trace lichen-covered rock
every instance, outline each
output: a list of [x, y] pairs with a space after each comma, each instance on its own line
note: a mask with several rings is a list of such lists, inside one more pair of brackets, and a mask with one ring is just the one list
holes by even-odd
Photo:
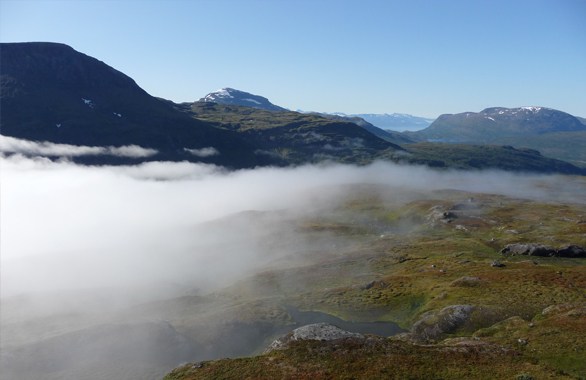
[[426, 313], [412, 326], [411, 331], [407, 335], [408, 339], [418, 342], [429, 342], [437, 340], [441, 338], [446, 334], [452, 333], [465, 324], [470, 318], [475, 308], [473, 305], [452, 305], [437, 311], [431, 311]]
[[357, 333], [348, 332], [328, 323], [317, 323], [315, 324], [305, 325], [294, 330], [290, 333], [274, 341], [264, 352], [270, 352], [274, 350], [284, 349], [288, 347], [289, 343], [295, 341], [306, 340], [329, 341], [348, 338], [361, 339], [365, 339], [364, 335]]
[[557, 252], [555, 248], [548, 246], [539, 244], [529, 243], [527, 244], [509, 244], [501, 250], [501, 254], [510, 256], [519, 255], [539, 256], [544, 257], [556, 256]]
[[481, 285], [482, 284], [482, 280], [478, 277], [465, 276], [452, 281], [451, 286], [458, 287], [476, 287]]
[[501, 250], [501, 254], [509, 256], [520, 255], [524, 255], [546, 257], [560, 257], [577, 258], [586, 257], [586, 250], [580, 246], [574, 245], [567, 245], [558, 249], [544, 245], [532, 243], [521, 244], [517, 243], [518, 244], [509, 244]]

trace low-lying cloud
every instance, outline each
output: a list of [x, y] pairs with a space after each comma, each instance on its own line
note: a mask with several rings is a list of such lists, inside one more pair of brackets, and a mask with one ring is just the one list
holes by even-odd
[[184, 148], [184, 150], [190, 153], [195, 156], [202, 158], [210, 157], [219, 155], [220, 153], [216, 148], [212, 147], [206, 147], [204, 148], [196, 149], [192, 149]]
[[122, 146], [118, 147], [110, 146], [106, 147], [88, 146], [82, 146], [44, 142], [38, 142], [0, 135], [0, 153], [7, 153], [20, 154], [28, 156], [76, 157], [79, 156], [85, 156], [108, 155], [121, 157], [138, 158], [151, 157], [159, 152], [156, 150], [142, 147], [135, 145]]
[[[262, 211], [287, 210], [301, 216], [334, 205], [340, 200], [346, 185], [367, 183], [387, 185], [388, 197], [407, 200], [427, 196], [440, 189], [452, 189], [503, 194], [518, 197], [583, 202], [583, 187], [573, 184], [568, 177], [556, 176], [521, 175], [501, 172], [479, 172], [435, 171], [424, 167], [402, 166], [380, 162], [364, 167], [338, 165], [267, 168], [229, 172], [212, 165], [188, 163], [151, 162], [136, 166], [86, 167], [67, 162], [57, 162], [14, 155], [1, 160], [2, 189], [0, 218], [1, 224], [2, 295], [44, 290], [113, 286], [154, 282], [189, 282], [192, 286], [219, 285], [278, 257], [282, 253], [261, 249], [272, 232], [276, 236], [283, 227], [277, 223], [269, 223], [258, 231], [251, 227], [224, 228], [220, 223], [216, 229], [197, 229], [202, 224], [249, 210]], [[296, 237], [294, 231], [285, 231], [301, 252], [307, 243]]]

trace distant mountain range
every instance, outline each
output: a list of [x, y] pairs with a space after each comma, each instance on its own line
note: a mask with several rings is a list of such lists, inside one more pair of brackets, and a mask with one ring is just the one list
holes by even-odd
[[[384, 130], [357, 116], [298, 113], [272, 104], [267, 98], [230, 88], [226, 88], [206, 95], [197, 102], [178, 104], [149, 95], [129, 77], [100, 61], [78, 52], [66, 45], [54, 43], [0, 43], [1, 124], [0, 149], [6, 154], [18, 153], [51, 157], [67, 157], [76, 162], [87, 164], [129, 164], [150, 161], [185, 161], [210, 163], [231, 168], [247, 168], [270, 165], [281, 166], [328, 161], [363, 164], [379, 159], [441, 167], [476, 168], [495, 168], [544, 172], [583, 173], [582, 168], [541, 156], [539, 152], [498, 147], [483, 149], [477, 147], [454, 145], [438, 154], [440, 148], [432, 144], [413, 144], [418, 141], [451, 139], [449, 130], [458, 136], [473, 136], [467, 129], [505, 118], [506, 109], [495, 109], [480, 116], [442, 116], [426, 129], [408, 134]], [[570, 115], [552, 111], [516, 111], [530, 120], [518, 121], [516, 129], [523, 131], [535, 123], [538, 133], [582, 133], [584, 125]], [[477, 121], [470, 124], [451, 122], [460, 119]], [[555, 128], [548, 127], [542, 119], [557, 123]], [[385, 115], [398, 121], [402, 117]], [[483, 134], [490, 134], [490, 128]]]
[[363, 119], [375, 126], [382, 129], [402, 132], [405, 131], [415, 131], [427, 128], [435, 120], [406, 114], [398, 113], [386, 114], [353, 114], [348, 116], [358, 117]]
[[544, 107], [536, 107], [505, 108], [501, 107], [488, 108], [479, 112], [468, 112], [456, 114], [443, 114], [426, 129], [408, 134], [414, 139], [433, 142], [508, 145], [524, 148], [536, 149], [548, 156], [566, 160], [582, 165], [586, 164], [586, 126], [581, 119], [564, 112]]

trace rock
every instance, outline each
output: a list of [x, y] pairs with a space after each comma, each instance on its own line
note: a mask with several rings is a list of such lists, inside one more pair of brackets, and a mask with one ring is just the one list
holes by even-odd
[[516, 243], [518, 244], [509, 244], [501, 250], [501, 254], [510, 256], [519, 255], [523, 255], [547, 257], [556, 257], [579, 258], [586, 257], [586, 250], [580, 246], [574, 245], [570, 245], [564, 246], [558, 249], [549, 246], [533, 243], [522, 244]]
[[430, 342], [441, 338], [446, 334], [453, 333], [460, 327], [466, 324], [469, 320], [475, 307], [471, 305], [452, 305], [437, 311], [431, 311], [424, 314], [419, 321], [413, 324], [410, 334], [410, 339], [419, 342]]
[[446, 223], [450, 223], [457, 218], [457, 215], [441, 206], [433, 206], [433, 207], [429, 209], [429, 212], [426, 218], [429, 224], [433, 226], [437, 225], [438, 222]]
[[380, 289], [388, 287], [388, 284], [385, 282], [381, 280], [374, 280], [360, 287], [361, 288], [359, 289], [366, 290], [373, 288], [378, 288]]
[[495, 260], [491, 263], [491, 267], [505, 267], [505, 264], [504, 264], [497, 260]]
[[465, 276], [454, 280], [451, 284], [451, 286], [458, 287], [473, 287], [480, 286], [481, 284], [481, 279], [478, 277]]
[[501, 250], [501, 254], [506, 255], [512, 256], [517, 255], [523, 255], [536, 256], [547, 257], [554, 256], [558, 253], [554, 248], [539, 244], [530, 243], [526, 244], [509, 244]]
[[327, 341], [352, 338], [364, 340], [365, 336], [361, 334], [349, 332], [327, 323], [317, 323], [315, 324], [305, 325], [294, 330], [290, 333], [274, 341], [264, 352], [270, 352], [275, 350], [286, 349], [292, 341], [308, 340]]
[[557, 255], [561, 257], [576, 258], [586, 257], [586, 250], [583, 248], [579, 246], [575, 245], [568, 245], [563, 247], [562, 247], [557, 251]]

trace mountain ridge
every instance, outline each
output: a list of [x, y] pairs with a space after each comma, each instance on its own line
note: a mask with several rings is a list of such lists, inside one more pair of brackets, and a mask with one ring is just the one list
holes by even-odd
[[[222, 99], [244, 98], [269, 103], [268, 109], [246, 106], [225, 104], [209, 101], [179, 104], [152, 96], [138, 86], [134, 80], [104, 63], [62, 43], [2, 43], [0, 83], [2, 88], [0, 123], [1, 135], [22, 141], [11, 140], [7, 142], [18, 152], [40, 152], [50, 150], [45, 143], [64, 144], [53, 148], [74, 150], [79, 153], [69, 158], [76, 163], [97, 165], [112, 164], [133, 164], [150, 161], [187, 161], [219, 165], [229, 169], [252, 168], [259, 166], [287, 166], [328, 161], [351, 164], [366, 164], [378, 159], [410, 164], [414, 163], [439, 167], [450, 167], [455, 161], [449, 157], [434, 158], [418, 149], [406, 149], [412, 135], [385, 132], [361, 119], [303, 114], [278, 108], [263, 97], [232, 89]], [[507, 151], [505, 156], [516, 155], [514, 170], [548, 172], [563, 167], [563, 173], [584, 173], [581, 169], [518, 151]], [[478, 159], [471, 168], [512, 168], [501, 150], [477, 150], [476, 157], [488, 158], [485, 165]], [[458, 155], [471, 150], [455, 148], [444, 153]], [[42, 145], [28, 149], [26, 141], [38, 142]], [[465, 169], [466, 161], [458, 160], [458, 167]], [[93, 154], [80, 154], [88, 150]]]

